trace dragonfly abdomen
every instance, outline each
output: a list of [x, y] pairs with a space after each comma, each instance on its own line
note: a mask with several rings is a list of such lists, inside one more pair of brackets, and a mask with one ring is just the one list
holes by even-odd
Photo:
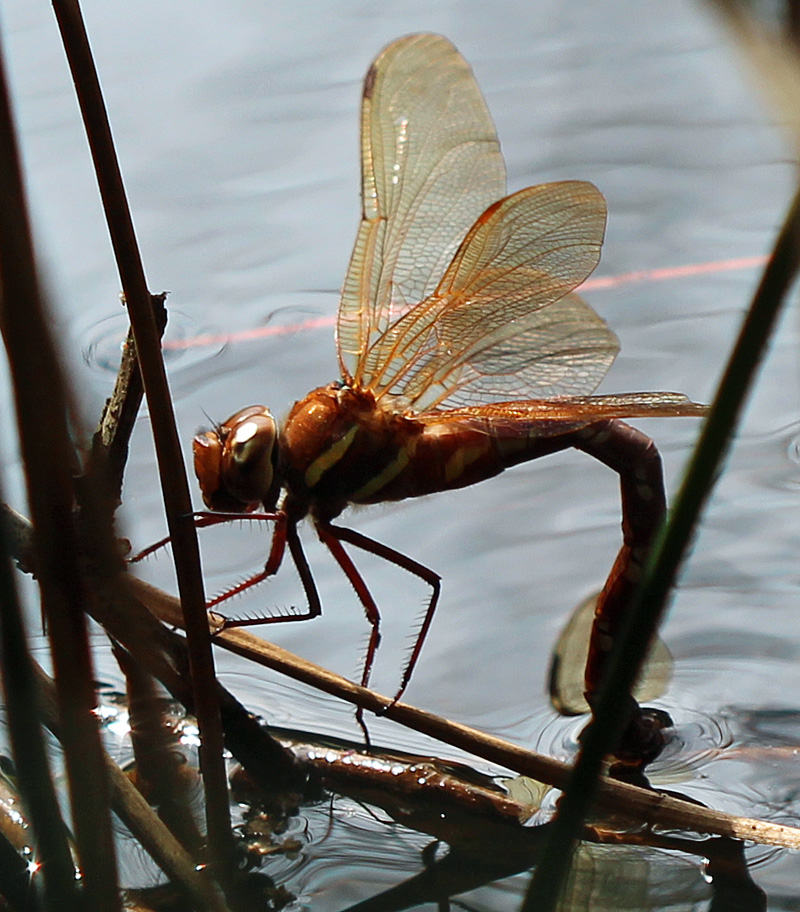
[[473, 426], [444, 421], [426, 425], [421, 433], [398, 443], [396, 457], [351, 497], [352, 503], [372, 503], [397, 500], [465, 487], [495, 476], [511, 466], [570, 445], [555, 438], [538, 438], [533, 435], [497, 434], [488, 422], [475, 422]]

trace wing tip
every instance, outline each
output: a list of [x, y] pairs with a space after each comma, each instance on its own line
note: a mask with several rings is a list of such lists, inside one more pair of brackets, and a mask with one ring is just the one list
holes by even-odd
[[378, 69], [374, 61], [369, 68], [365, 77], [363, 88], [362, 96], [364, 100], [371, 100], [374, 92], [374, 89], [378, 73]]

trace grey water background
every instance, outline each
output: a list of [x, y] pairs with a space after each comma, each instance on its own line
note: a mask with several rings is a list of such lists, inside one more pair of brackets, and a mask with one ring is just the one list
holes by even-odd
[[[280, 415], [310, 389], [337, 377], [332, 327], [249, 337], [238, 334], [333, 316], [359, 217], [358, 124], [361, 80], [372, 58], [389, 41], [411, 31], [446, 34], [470, 61], [495, 119], [508, 166], [510, 191], [551, 179], [593, 180], [608, 200], [609, 227], [597, 278], [764, 256], [792, 192], [794, 169], [789, 150], [719, 23], [697, 5], [680, 0], [585, 2], [298, 2], [293, 4], [208, 0], [83, 5], [152, 291], [168, 290], [173, 344], [205, 335], [209, 344], [170, 350], [167, 363], [188, 462], [194, 430], [248, 404], [264, 402]], [[660, 704], [673, 714], [683, 741], [661, 764], [664, 782], [722, 810], [792, 822], [800, 816], [794, 747], [800, 740], [800, 615], [798, 611], [800, 464], [796, 313], [789, 312], [780, 328], [673, 602], [663, 634], [675, 657], [675, 679]], [[347, 514], [345, 523], [424, 562], [443, 575], [443, 599], [406, 699], [423, 707], [562, 757], [574, 747], [576, 722], [553, 717], [544, 692], [549, 650], [570, 610], [603, 582], [620, 542], [617, 478], [581, 453], [564, 453], [517, 469], [472, 489]], [[74, 377], [89, 430], [110, 388], [124, 326], [117, 279], [71, 84], [49, 5], [7, 0], [0, 11], [40, 250], [60, 341]], [[650, 275], [585, 295], [619, 335], [623, 349], [600, 391], [675, 390], [708, 401], [758, 276], [758, 267], [739, 264], [672, 278]], [[331, 908], [361, 894], [353, 883], [391, 883], [418, 868], [419, 839], [400, 832], [391, 851], [373, 837], [387, 828], [354, 806], [348, 832], [314, 844], [284, 873], [301, 906], [323, 892]], [[323, 619], [260, 631], [288, 648], [347, 676], [358, 675], [368, 629], [349, 584], [309, 534], [304, 537], [325, 607]], [[239, 659], [219, 655], [222, 678], [251, 709], [276, 722], [359, 738], [351, 710]], [[394, 567], [356, 555], [383, 611], [385, 634], [372, 683], [391, 695], [426, 597], [426, 588]], [[133, 441], [119, 530], [141, 548], [165, 534], [146, 414]], [[256, 569], [265, 557], [268, 531], [227, 527], [202, 533], [208, 592], [216, 592]], [[753, 849], [754, 874], [774, 909], [796, 908], [800, 882], [789, 854]], [[695, 419], [639, 422], [658, 442], [673, 493], [699, 426]], [[288, 567], [280, 579], [231, 605], [244, 615], [297, 604], [300, 586]], [[704, 895], [700, 860], [680, 867], [690, 884], [683, 900], [675, 878], [650, 901], [653, 908], [695, 908]], [[369, 726], [375, 742], [424, 751], [429, 742], [378, 719]], [[9, 435], [2, 448], [9, 499], [24, 510], [17, 451]], [[482, 893], [484, 908], [515, 908], [521, 888], [516, 881]], [[167, 557], [140, 571], [165, 588], [175, 588]], [[120, 678], [99, 637], [98, 677], [114, 684]], [[0, 413], [5, 429], [13, 422], [7, 383], [3, 380]], [[363, 869], [336, 867], [360, 853], [370, 859]]]

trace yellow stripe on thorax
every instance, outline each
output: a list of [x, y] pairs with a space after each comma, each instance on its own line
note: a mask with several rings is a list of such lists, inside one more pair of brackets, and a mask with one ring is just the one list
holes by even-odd
[[356, 503], [373, 495], [401, 473], [408, 463], [410, 458], [408, 448], [404, 446], [399, 449], [395, 459], [391, 462], [379, 473], [352, 495], [350, 499]]
[[314, 460], [307, 469], [305, 475], [305, 484], [311, 490], [320, 480], [322, 476], [342, 458], [352, 443], [358, 430], [358, 425], [354, 424], [346, 434]]

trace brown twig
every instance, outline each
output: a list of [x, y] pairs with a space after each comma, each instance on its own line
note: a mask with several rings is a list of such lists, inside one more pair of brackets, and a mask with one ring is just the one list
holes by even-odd
[[[503, 740], [404, 703], [393, 704], [391, 699], [365, 688], [297, 656], [240, 628], [218, 630], [213, 640], [216, 644], [242, 656], [337, 697], [511, 770], [557, 788], [565, 786], [572, 767], [555, 759], [526, 750]], [[596, 802], [597, 807], [623, 814], [641, 822], [800, 849], [800, 829], [756, 819], [727, 814], [611, 779], [601, 777]], [[132, 589], [141, 595], [143, 602], [166, 623], [179, 626], [181, 619], [178, 602], [172, 597], [137, 580], [131, 580]]]
[[[121, 491], [130, 438], [140, 408], [144, 390], [132, 331], [129, 329], [122, 351], [120, 365], [112, 394], [106, 402], [97, 428], [92, 438], [92, 447], [85, 474], [89, 483], [93, 483], [106, 493], [110, 507], [114, 511], [121, 501]], [[166, 293], [150, 296], [159, 337], [163, 334], [167, 322]]]
[[233, 845], [223, 752], [223, 740], [212, 651], [205, 616], [205, 600], [196, 531], [191, 516], [191, 500], [165, 371], [145, 277], [97, 73], [77, 0], [52, 0], [54, 6], [86, 130], [133, 331], [150, 414], [168, 526], [172, 542], [178, 585], [186, 621], [196, 712], [201, 733], [200, 760], [206, 791], [206, 808], [210, 859], [223, 876], [233, 862]]
[[[462, 764], [375, 747], [366, 750], [355, 743], [273, 728], [274, 736], [317, 771], [325, 788], [382, 809], [399, 823], [449, 845], [449, 858], [456, 854], [464, 859], [445, 889], [437, 875], [435, 886], [419, 890], [413, 903], [382, 902], [415, 883], [422, 885], [426, 872], [364, 902], [373, 909], [407, 908], [439, 898], [462, 893], [477, 886], [527, 870], [538, 863], [549, 825], [523, 825], [537, 810], [548, 788], [531, 782], [521, 784], [525, 800], [517, 800], [490, 777]], [[584, 825], [582, 840], [607, 845], [666, 849], [708, 859], [709, 872], [714, 871], [712, 908], [723, 895], [734, 896], [737, 889], [751, 901], [764, 895], [749, 877], [742, 841], [722, 837], [684, 838], [640, 826], [623, 814]], [[580, 876], [571, 885], [570, 899], [585, 898]], [[743, 902], [732, 907], [743, 910], [764, 908], [756, 902]]]

